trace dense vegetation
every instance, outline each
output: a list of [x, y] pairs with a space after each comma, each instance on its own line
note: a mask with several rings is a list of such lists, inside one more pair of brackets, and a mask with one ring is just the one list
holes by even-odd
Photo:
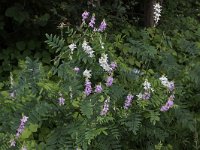
[[[38, 1], [32, 0], [28, 2], [20, 0], [14, 1], [1, 0], [0, 5], [0, 44], [1, 54], [0, 58], [1, 66], [0, 72], [1, 76], [0, 81], [0, 149], [39, 149], [43, 150], [66, 149], [95, 149], [100, 150], [123, 149], [154, 149], [158, 150], [165, 149], [196, 149], [200, 149], [199, 139], [200, 129], [200, 32], [200, 2], [196, 0], [159, 1], [153, 0], [131, 0], [127, 1], [119, 0], [106, 1], [102, 0], [82, 0], [50, 1], [42, 0]], [[161, 17], [157, 25], [152, 26], [152, 16], [146, 13], [152, 11], [150, 2], [160, 2], [162, 6]], [[86, 9], [90, 14], [81, 15]], [[97, 18], [91, 22], [92, 17]]]

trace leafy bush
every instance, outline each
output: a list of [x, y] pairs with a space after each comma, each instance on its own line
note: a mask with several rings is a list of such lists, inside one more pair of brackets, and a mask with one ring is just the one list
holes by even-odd
[[[47, 34], [46, 44], [58, 54], [55, 58], [53, 67], [49, 70], [37, 61], [33, 61], [29, 58], [19, 64], [22, 70], [13, 73], [13, 78], [11, 75], [11, 90], [1, 92], [1, 111], [5, 113], [0, 116], [1, 124], [1, 149], [8, 149], [9, 147], [18, 149], [25, 146], [29, 149], [88, 149], [151, 149], [155, 147], [163, 147], [160, 141], [164, 142], [169, 137], [170, 132], [164, 129], [174, 123], [172, 118], [165, 113], [173, 114], [180, 110], [178, 105], [166, 112], [173, 104], [175, 91], [179, 94], [180, 90], [174, 90], [174, 83], [169, 81], [166, 77], [159, 78], [162, 74], [151, 69], [145, 69], [140, 65], [137, 69], [130, 65], [121, 57], [117, 57], [115, 50], [115, 46], [120, 44], [109, 42], [109, 35], [103, 32], [106, 27], [106, 23], [104, 19], [100, 25], [92, 23], [85, 11], [82, 24], [75, 30], [60, 25], [61, 33], [67, 33], [60, 36]], [[144, 57], [151, 58], [156, 54], [143, 53]], [[172, 147], [169, 142], [166, 148]]]

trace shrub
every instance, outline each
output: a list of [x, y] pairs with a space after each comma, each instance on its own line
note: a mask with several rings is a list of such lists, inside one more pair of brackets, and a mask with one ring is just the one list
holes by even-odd
[[[61, 23], [61, 36], [49, 34], [51, 35], [46, 34], [47, 40], [45, 41], [57, 54], [54, 60], [54, 64], [50, 70], [46, 68], [39, 62], [26, 57], [26, 61], [20, 63], [21, 70], [14, 72], [11, 77], [10, 90], [1, 92], [0, 111], [4, 113], [0, 115], [1, 125], [1, 149], [15, 148], [40, 149], [123, 149], [147, 149], [157, 147], [162, 147], [162, 143], [169, 137], [169, 132], [165, 128], [169, 129], [173, 122], [170, 114], [175, 114], [178, 110], [178, 105], [174, 104], [175, 89], [173, 81], [170, 81], [156, 70], [142, 67], [139, 61], [136, 69], [131, 66], [121, 57], [117, 57], [115, 50], [116, 46], [120, 44], [109, 42], [109, 35], [104, 32], [107, 26], [105, 19], [99, 24], [95, 23], [94, 15], [84, 12], [81, 25], [74, 30]], [[156, 50], [153, 49], [150, 54], [144, 51], [141, 55], [139, 51], [137, 56], [145, 60], [145, 57], [150, 58], [154, 57]], [[169, 142], [166, 148], [171, 147]]]

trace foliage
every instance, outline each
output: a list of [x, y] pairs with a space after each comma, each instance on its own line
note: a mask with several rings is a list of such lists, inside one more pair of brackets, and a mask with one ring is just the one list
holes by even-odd
[[[21, 149], [23, 145], [30, 149], [97, 149], [101, 150], [118, 149], [199, 149], [200, 118], [199, 113], [200, 83], [199, 72], [200, 40], [199, 7], [198, 0], [182, 1], [164, 1], [161, 20], [156, 28], [141, 28], [141, 23], [144, 17], [142, 12], [144, 1], [133, 0], [129, 1], [116, 0], [110, 1], [67, 1], [63, 2], [53, 1], [49, 2], [43, 1], [24, 3], [20, 0], [14, 3], [1, 0], [0, 31], [0, 39], [2, 54], [0, 58], [3, 66], [1, 71], [4, 77], [9, 78], [8, 74], [16, 65], [18, 60], [28, 56], [25, 61], [19, 61], [20, 69], [14, 70], [10, 77], [10, 84], [6, 82], [0, 84], [0, 149]], [[79, 26], [81, 22], [79, 15], [85, 9], [96, 11], [96, 18], [102, 18], [96, 20], [96, 28], [106, 15], [106, 21], [109, 28], [106, 33], [94, 32], [87, 24], [89, 20]], [[108, 55], [108, 63], [117, 62], [117, 70], [108, 73], [99, 65], [99, 59], [103, 53]], [[92, 69], [92, 75], [91, 81], [93, 92], [87, 97], [84, 92], [86, 80], [83, 75], [84, 69]], [[136, 95], [144, 91], [143, 84], [147, 78], [154, 90], [151, 94], [151, 98], [147, 100], [139, 99]], [[163, 74], [175, 82], [175, 90], [170, 93], [168, 89], [161, 84], [159, 77]], [[164, 105], [171, 94], [175, 94], [174, 106], [166, 112], [161, 112], [160, 108]], [[20, 123], [20, 119], [25, 115], [29, 117], [20, 138], [16, 138], [16, 132]], [[82, 44], [85, 39], [93, 49], [95, 56], [91, 58], [83, 51]], [[132, 104], [128, 109], [124, 109], [127, 94], [135, 95]], [[106, 115], [100, 115], [107, 99], [109, 99], [109, 109]], [[105, 83], [108, 76], [114, 77], [113, 86], [108, 87]], [[93, 88], [100, 83], [103, 89], [103, 93], [95, 93]], [[55, 28], [61, 21], [65, 23], [64, 27], [59, 26], [61, 35], [57, 35]], [[10, 142], [13, 138], [17, 142], [15, 147], [10, 147]], [[77, 46], [72, 53], [69, 45], [73, 43]], [[43, 43], [45, 32], [47, 38], [45, 42], [48, 46]], [[60, 98], [64, 98], [64, 105], [60, 102]], [[79, 67], [80, 71], [76, 72], [74, 67]]]
[[[95, 31], [87, 25], [87, 20], [76, 30], [67, 27], [61, 29], [64, 34], [65, 32], [67, 37], [61, 37], [46, 34], [47, 38], [46, 43], [57, 52], [52, 69], [45, 68], [37, 61], [33, 61], [28, 57], [25, 62], [20, 62], [22, 70], [14, 74], [14, 80], [11, 84], [11, 91], [2, 91], [1, 104], [1, 112], [7, 113], [9, 117], [1, 116], [1, 122], [2, 134], [7, 135], [7, 145], [11, 139], [17, 140], [16, 147], [20, 147], [25, 146], [29, 149], [73, 149], [78, 147], [84, 149], [126, 149], [135, 148], [145, 149], [150, 148], [161, 141], [165, 141], [169, 133], [163, 131], [161, 124], [170, 119], [164, 113], [160, 111], [161, 106], [165, 104], [167, 98], [171, 93], [163, 86], [158, 78], [162, 74], [155, 74], [153, 70], [142, 70], [142, 75], [132, 71], [133, 68], [125, 63], [123, 59], [117, 57], [114, 48], [108, 40], [108, 35], [101, 32]], [[28, 120], [24, 130], [18, 139], [15, 133], [19, 125], [19, 121], [22, 115], [29, 116]], [[94, 89], [96, 85], [101, 84], [103, 91], [100, 93], [94, 92], [87, 94], [84, 85], [87, 81], [92, 81], [92, 88]], [[124, 105], [127, 94], [133, 94], [135, 97], [131, 107], [125, 109]], [[112, 61], [117, 63], [117, 69], [106, 70], [105, 65], [109, 65]], [[113, 85], [108, 86], [105, 82], [109, 76], [114, 78]], [[149, 92], [150, 96], [147, 98], [135, 96], [142, 92]], [[88, 76], [84, 73], [86, 69], [91, 70], [92, 77]], [[149, 138], [153, 140], [145, 145], [141, 145], [142, 142]], [[105, 54], [108, 54], [108, 60], [100, 61]], [[103, 115], [102, 112], [107, 102], [108, 109]], [[172, 113], [181, 110], [177, 108], [168, 110]], [[80, 67], [80, 72], [75, 71], [73, 67]], [[150, 138], [151, 130], [156, 138]], [[151, 58], [156, 54], [150, 55], [143, 55]], [[90, 55], [91, 50], [94, 50], [94, 55]], [[139, 69], [144, 69], [140, 66]], [[64, 102], [59, 101], [64, 99]], [[138, 51], [139, 57], [141, 55]]]

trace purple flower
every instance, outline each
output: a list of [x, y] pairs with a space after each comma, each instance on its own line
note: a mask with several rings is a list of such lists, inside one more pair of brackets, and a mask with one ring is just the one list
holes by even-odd
[[77, 74], [80, 70], [80, 68], [76, 67], [73, 69]]
[[164, 112], [168, 110], [169, 108], [168, 107], [164, 105], [164, 106], [161, 107], [160, 111]]
[[106, 86], [108, 87], [112, 85], [113, 84], [113, 80], [114, 80], [112, 76], [109, 76], [106, 81]]
[[110, 67], [113, 69], [111, 70], [115, 70], [117, 66], [116, 62], [111, 62]]
[[173, 91], [175, 88], [174, 82], [172, 81], [168, 83], [168, 89], [171, 91]]
[[26, 121], [27, 123], [28, 117], [27, 116], [23, 116], [23, 119], [22, 117], [21, 122], [25, 123]]
[[167, 103], [163, 106], [162, 106], [160, 110], [163, 111], [163, 112], [168, 110], [168, 109], [173, 107], [174, 103], [174, 101], [173, 101], [175, 97], [174, 95], [171, 95], [168, 99]]
[[169, 106], [169, 108], [173, 107], [174, 102], [172, 100], [168, 100], [166, 104], [168, 108]]
[[130, 107], [132, 100], [134, 97], [133, 95], [129, 94], [126, 98], [125, 104], [124, 105], [124, 109], [128, 109]]
[[151, 96], [149, 92], [144, 92], [143, 96], [142, 94], [142, 99], [146, 100], [150, 99], [150, 95]]
[[86, 96], [90, 95], [92, 93], [92, 89], [91, 82], [88, 80], [86, 80], [85, 85], [85, 89], [84, 94], [85, 92]]
[[103, 20], [100, 25], [98, 31], [103, 32], [106, 28], [107, 24], [106, 24], [105, 20]]
[[96, 93], [101, 93], [103, 89], [102, 88], [101, 83], [100, 85], [96, 85], [95, 90]]
[[95, 20], [95, 15], [93, 15], [90, 21], [89, 26], [93, 28], [94, 28], [95, 21], [96, 19]]
[[106, 115], [109, 109], [109, 102], [110, 98], [109, 98], [104, 101], [104, 105], [102, 110], [100, 114], [102, 116]]
[[65, 100], [62, 96], [58, 98], [58, 101], [60, 106], [63, 105], [64, 105], [65, 101]]
[[27, 123], [28, 117], [27, 116], [23, 116], [23, 118], [19, 120], [21, 121], [19, 128], [17, 130], [16, 137], [18, 138], [23, 131], [25, 126], [26, 121]]
[[89, 14], [89, 12], [85, 11], [84, 11], [82, 15], [82, 20], [83, 22], [88, 18]]

